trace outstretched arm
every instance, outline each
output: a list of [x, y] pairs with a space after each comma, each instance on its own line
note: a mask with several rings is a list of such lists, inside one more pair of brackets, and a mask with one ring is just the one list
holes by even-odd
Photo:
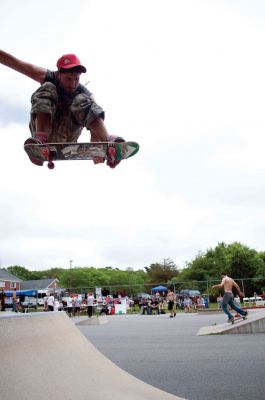
[[223, 284], [221, 283], [219, 284], [214, 285], [213, 284], [212, 289], [218, 288], [222, 288], [223, 286]]
[[40, 67], [34, 65], [16, 58], [10, 54], [5, 52], [2, 50], [0, 50], [0, 63], [21, 73], [38, 82], [42, 84], [43, 83], [46, 76], [47, 70], [47, 69]]
[[244, 294], [241, 290], [237, 283], [233, 280], [233, 285], [236, 289], [240, 297], [244, 297]]

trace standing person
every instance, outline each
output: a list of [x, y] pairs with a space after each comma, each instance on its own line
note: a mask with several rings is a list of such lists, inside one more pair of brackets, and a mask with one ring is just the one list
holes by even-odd
[[74, 315], [77, 313], [79, 313], [81, 308], [81, 299], [77, 294], [75, 297], [74, 295], [73, 302], [73, 309]]
[[47, 299], [48, 312], [49, 311], [54, 311], [54, 296], [51, 294], [50, 293]]
[[5, 297], [4, 292], [1, 288], [0, 294], [1, 306], [1, 311], [5, 311]]
[[217, 300], [218, 308], [222, 308], [222, 305], [223, 297], [221, 293], [219, 293], [219, 297], [218, 295]]
[[13, 312], [17, 312], [17, 297], [16, 288], [14, 288], [12, 296], [12, 310]]
[[73, 298], [70, 296], [68, 296], [66, 301], [67, 303], [67, 312], [70, 318], [72, 316], [73, 306]]
[[59, 311], [60, 305], [59, 301], [56, 297], [55, 299], [54, 302], [54, 311], [57, 312]]
[[93, 309], [94, 301], [95, 300], [94, 296], [92, 292], [89, 292], [87, 295], [87, 313], [89, 318], [91, 318], [93, 313]]
[[247, 316], [248, 312], [243, 310], [238, 306], [236, 304], [234, 300], [233, 289], [234, 288], [236, 289], [240, 297], [244, 297], [244, 293], [242, 292], [240, 288], [237, 284], [232, 278], [228, 277], [226, 273], [222, 271], [221, 276], [222, 280], [220, 284], [214, 285], [213, 284], [212, 289], [219, 288], [217, 289], [223, 288], [224, 290], [224, 295], [222, 301], [222, 308], [228, 317], [228, 322], [232, 322], [234, 319], [233, 315], [232, 315], [228, 309], [228, 305], [233, 309], [239, 314], [242, 316]]
[[176, 312], [174, 310], [174, 304], [176, 296], [175, 297], [174, 291], [173, 293], [170, 289], [167, 294], [168, 309], [170, 312], [170, 318], [172, 318], [176, 316]]
[[[37, 91], [33, 93], [31, 100], [32, 106], [31, 110], [30, 129], [32, 137], [26, 140], [25, 144], [35, 143], [38, 144], [43, 143], [76, 142], [81, 134], [83, 128], [90, 130], [91, 136], [91, 142], [124, 142], [123, 138], [109, 134], [104, 123], [104, 111], [95, 101], [91, 92], [84, 86], [79, 83], [81, 74], [86, 72], [86, 68], [81, 63], [78, 57], [74, 54], [66, 54], [59, 58], [56, 65], [58, 71], [51, 71], [45, 68], [34, 65], [19, 59], [10, 54], [0, 50], [0, 63], [25, 75], [41, 84]], [[107, 166], [114, 168], [119, 162], [113, 158], [113, 149], [116, 149], [114, 144], [107, 156]], [[33, 157], [29, 157], [34, 164], [42, 166], [43, 162]], [[105, 158], [95, 157], [94, 164], [104, 163]]]
[[46, 295], [43, 299], [44, 311], [48, 311], [48, 297], [50, 296]]

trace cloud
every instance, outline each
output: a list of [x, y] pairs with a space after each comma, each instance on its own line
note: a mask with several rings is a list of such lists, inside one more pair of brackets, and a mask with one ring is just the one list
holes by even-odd
[[[76, 1], [74, 19], [72, 13], [72, 2], [45, 2], [42, 18], [45, 22], [49, 17], [49, 30], [46, 23], [40, 24], [36, 4], [30, 0], [21, 8], [20, 1], [3, 2], [0, 13], [2, 23], [0, 29], [6, 50], [27, 61], [53, 69], [60, 54], [72, 51], [77, 53], [89, 71], [82, 78], [82, 83], [89, 81], [88, 87], [106, 111], [106, 123], [110, 132], [140, 142], [140, 152], [113, 171], [102, 165], [96, 166], [88, 162], [58, 162], [54, 171], [33, 166], [29, 161], [23, 149], [24, 140], [29, 136], [28, 123], [31, 93], [38, 87], [37, 83], [1, 65], [0, 132], [2, 151], [0, 159], [1, 179], [0, 220], [0, 256], [4, 265], [21, 264], [39, 269], [49, 266], [69, 266], [69, 260], [74, 259], [76, 265], [114, 266], [139, 268], [170, 256], [178, 265], [182, 265], [199, 251], [215, 245], [219, 241], [239, 241], [262, 250], [264, 218], [264, 191], [261, 184], [264, 174], [264, 162], [265, 56], [262, 50], [265, 41], [264, 22], [264, 6], [255, 1], [248, 5], [236, 2], [189, 1], [185, 2], [149, 0], [145, 1]], [[80, 140], [89, 141], [89, 133], [85, 131]]]
[[9, 103], [5, 100], [0, 98], [0, 122], [1, 126], [3, 126], [7, 125], [7, 126], [12, 123], [23, 123], [27, 120], [26, 115], [27, 117], [28, 112], [26, 108], [22, 106], [16, 105]]

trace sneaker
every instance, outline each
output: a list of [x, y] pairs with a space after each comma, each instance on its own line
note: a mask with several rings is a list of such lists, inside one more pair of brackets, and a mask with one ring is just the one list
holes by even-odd
[[121, 159], [120, 160], [121, 156], [119, 146], [117, 146], [113, 143], [118, 143], [125, 142], [125, 140], [121, 137], [115, 136], [111, 136], [109, 137], [110, 141], [114, 144], [110, 144], [107, 150], [107, 164], [110, 168], [114, 168], [120, 163]]
[[232, 317], [228, 319], [228, 322], [234, 322], [234, 317], [232, 315]]
[[[44, 144], [48, 142], [47, 134], [43, 132], [36, 132], [38, 133], [34, 133], [34, 136], [29, 138], [24, 142], [24, 146], [28, 144]], [[39, 166], [43, 166], [43, 164], [44, 162], [38, 158], [31, 155], [29, 158], [32, 163]], [[47, 154], [47, 149], [45, 149], [46, 151]], [[46, 154], [45, 155], [46, 157]], [[48, 158], [48, 155], [47, 156]]]
[[245, 311], [244, 315], [243, 313], [243, 317], [247, 317], [248, 315], [248, 311]]

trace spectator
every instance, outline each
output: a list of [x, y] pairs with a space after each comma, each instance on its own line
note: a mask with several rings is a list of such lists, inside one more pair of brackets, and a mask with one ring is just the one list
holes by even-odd
[[199, 296], [197, 300], [197, 307], [200, 308], [205, 308], [205, 301], [203, 297], [201, 296]]
[[221, 292], [217, 298], [218, 308], [222, 308], [222, 304], [223, 298], [221, 294]]
[[170, 318], [172, 318], [176, 316], [176, 312], [174, 310], [174, 304], [176, 297], [174, 293], [170, 290], [169, 290], [167, 295], [168, 309], [170, 312]]
[[44, 311], [48, 311], [48, 296], [46, 296], [43, 298], [44, 310]]
[[1, 288], [0, 294], [1, 306], [1, 311], [5, 311], [5, 297], [4, 292]]
[[160, 314], [159, 305], [159, 301], [156, 297], [155, 299], [152, 299], [151, 302], [151, 313], [152, 315], [155, 311], [158, 314]]
[[17, 297], [16, 288], [14, 288], [12, 296], [12, 310], [13, 312], [17, 312]]
[[234, 298], [235, 303], [240, 306], [240, 298], [237, 294]]
[[67, 312], [70, 317], [72, 316], [73, 306], [73, 300], [71, 296], [69, 296], [69, 298], [68, 296], [66, 300], [67, 306]]
[[102, 291], [102, 296], [105, 297], [109, 296], [109, 290], [108, 290], [105, 288], [103, 288]]
[[140, 314], [145, 315], [147, 313], [148, 315], [148, 304], [147, 299], [143, 298], [141, 298], [139, 302], [140, 310]]
[[75, 316], [75, 313], [79, 313], [80, 312], [81, 304], [81, 300], [79, 296], [75, 296], [73, 299], [73, 312]]
[[54, 311], [54, 298], [53, 294], [49, 294], [48, 299], [47, 297], [47, 301], [48, 311]]
[[176, 295], [175, 301], [175, 305], [176, 309], [181, 309], [181, 298], [180, 300], [179, 296]]
[[54, 310], [55, 312], [59, 311], [60, 305], [59, 301], [57, 300], [59, 299], [55, 299], [54, 302]]
[[184, 308], [185, 312], [189, 312], [193, 309], [191, 308], [192, 306], [192, 300], [187, 296], [185, 296], [184, 301]]
[[91, 292], [90, 291], [87, 295], [87, 310], [88, 318], [91, 318], [93, 314], [93, 307], [95, 299], [93, 293]]
[[107, 304], [103, 304], [102, 308], [100, 312], [100, 315], [105, 314], [103, 315], [108, 315], [109, 313], [109, 309]]
[[159, 303], [159, 312], [160, 314], [164, 314], [166, 313], [165, 311], [166, 303], [167, 305], [166, 301], [162, 298], [160, 302]]

